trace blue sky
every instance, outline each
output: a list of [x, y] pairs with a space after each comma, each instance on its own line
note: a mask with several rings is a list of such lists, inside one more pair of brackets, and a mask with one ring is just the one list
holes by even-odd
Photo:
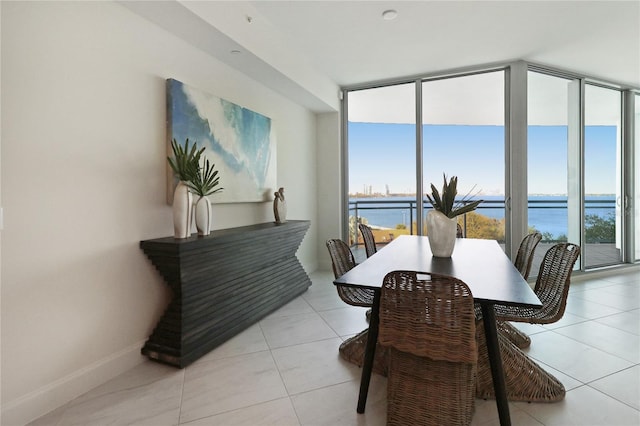
[[[443, 172], [458, 176], [460, 193], [467, 193], [475, 183], [474, 192], [481, 191], [484, 195], [504, 194], [504, 128], [500, 126], [460, 125], [425, 125], [424, 130], [424, 149], [425, 189], [432, 182], [441, 187]], [[373, 192], [384, 193], [386, 184], [392, 193], [415, 193], [415, 126], [410, 124], [365, 123], [350, 122], [349, 127], [349, 192], [363, 192], [364, 188], [371, 186]], [[529, 126], [529, 194], [566, 194], [567, 146], [566, 126]], [[612, 126], [588, 126], [585, 132], [585, 174], [587, 193], [615, 193], [616, 153], [616, 128]]]

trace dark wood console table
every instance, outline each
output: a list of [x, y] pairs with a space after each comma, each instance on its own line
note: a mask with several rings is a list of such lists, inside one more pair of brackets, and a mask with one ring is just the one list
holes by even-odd
[[143, 354], [154, 360], [183, 368], [224, 342], [306, 291], [312, 283], [295, 255], [310, 225], [310, 221], [288, 221], [283, 224], [267, 223], [214, 231], [209, 236], [201, 237], [194, 235], [183, 240], [170, 237], [141, 241], [140, 246], [173, 291], [173, 298], [142, 350]]

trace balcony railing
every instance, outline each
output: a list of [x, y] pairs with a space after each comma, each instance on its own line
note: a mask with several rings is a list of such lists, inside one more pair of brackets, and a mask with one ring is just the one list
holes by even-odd
[[[365, 217], [369, 225], [378, 230], [378, 234], [388, 231], [389, 236], [383, 235], [381, 243], [391, 239], [400, 234], [416, 234], [415, 224], [417, 215], [417, 203], [415, 199], [396, 199], [390, 197], [382, 199], [378, 198], [350, 200], [349, 204], [350, 228], [350, 239], [352, 244], [362, 244], [358, 237], [357, 224]], [[528, 200], [529, 218], [529, 224], [539, 230], [544, 231], [536, 225], [536, 214], [545, 215], [548, 221], [551, 211], [559, 213], [560, 223], [556, 224], [558, 228], [563, 229], [565, 238], [567, 233], [567, 199], [531, 198]], [[600, 217], [607, 217], [615, 214], [616, 205], [615, 199], [613, 197], [604, 199], [585, 199], [585, 215], [594, 215]], [[498, 220], [504, 219], [505, 199], [491, 199], [483, 201], [477, 208], [477, 213]], [[424, 201], [425, 213], [432, 207], [426, 198]], [[462, 219], [462, 225], [466, 232], [466, 214]], [[544, 234], [547, 241], [554, 241], [549, 238], [551, 233]], [[562, 232], [554, 237], [562, 236]]]

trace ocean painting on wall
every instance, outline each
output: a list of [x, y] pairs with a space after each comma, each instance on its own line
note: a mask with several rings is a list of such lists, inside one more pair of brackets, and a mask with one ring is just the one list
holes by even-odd
[[[197, 144], [198, 148], [205, 148], [204, 154], [219, 172], [221, 191], [210, 197], [211, 203], [262, 202], [271, 200], [276, 187], [276, 141], [271, 119], [265, 116], [184, 84], [174, 79], [167, 79], [167, 139], [168, 155], [172, 155], [170, 141], [175, 138], [179, 144], [184, 145], [186, 139]], [[172, 171], [168, 168], [167, 200], [172, 202], [174, 188], [177, 183]]]

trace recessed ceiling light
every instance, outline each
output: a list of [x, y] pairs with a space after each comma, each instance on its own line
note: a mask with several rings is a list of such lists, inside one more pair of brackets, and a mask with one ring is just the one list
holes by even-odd
[[392, 9], [388, 10], [385, 10], [382, 14], [382, 18], [385, 20], [392, 20], [396, 18], [398, 14], [396, 10]]
[[231, 50], [230, 53], [234, 55], [238, 55], [242, 53], [241, 52], [240, 50]]

